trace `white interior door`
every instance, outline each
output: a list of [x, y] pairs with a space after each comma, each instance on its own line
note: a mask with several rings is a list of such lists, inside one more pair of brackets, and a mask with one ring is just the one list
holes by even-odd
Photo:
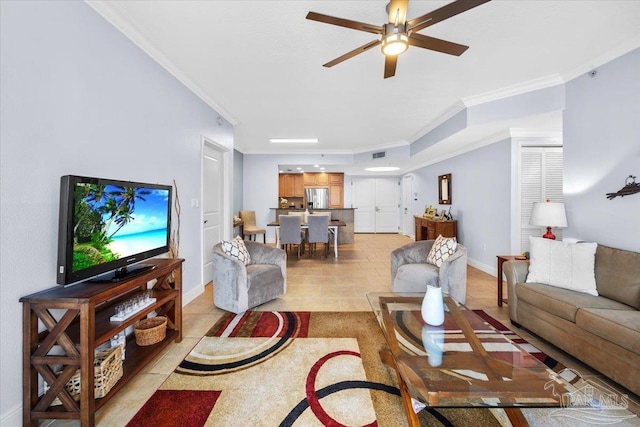
[[398, 188], [398, 183], [397, 179], [391, 178], [353, 178], [353, 205], [356, 209], [354, 213], [354, 231], [364, 233], [387, 232], [398, 232], [398, 211], [399, 207]]
[[354, 212], [354, 232], [369, 233], [375, 232], [375, 180], [370, 178], [354, 178], [352, 195], [353, 205], [356, 208]]
[[212, 249], [222, 238], [223, 204], [223, 191], [224, 177], [223, 154], [215, 147], [205, 143], [203, 153], [203, 201], [202, 205], [203, 217], [203, 283], [206, 284], [212, 281], [213, 276], [212, 259]]
[[397, 178], [375, 178], [375, 185], [376, 205], [375, 209], [376, 213], [375, 220], [375, 232], [384, 233], [398, 233], [399, 229], [399, 182]]
[[414, 223], [412, 213], [412, 209], [413, 191], [412, 186], [413, 180], [413, 176], [408, 175], [403, 178], [403, 187], [402, 210], [401, 208], [402, 216], [403, 234], [407, 236], [413, 236], [414, 232]]

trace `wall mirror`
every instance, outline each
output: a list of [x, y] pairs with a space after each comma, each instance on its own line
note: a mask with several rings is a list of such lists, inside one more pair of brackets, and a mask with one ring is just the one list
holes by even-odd
[[447, 174], [443, 175], [438, 176], [439, 201], [439, 204], [450, 205], [451, 203], [451, 174]]

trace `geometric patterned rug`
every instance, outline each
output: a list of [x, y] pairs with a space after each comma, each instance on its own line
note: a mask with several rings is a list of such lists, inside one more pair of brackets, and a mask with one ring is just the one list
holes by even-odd
[[[249, 311], [240, 315], [228, 314], [218, 321], [200, 341], [127, 425], [131, 427], [194, 426], [406, 426], [406, 419], [397, 387], [395, 371], [380, 362], [379, 351], [388, 347], [372, 312], [271, 312]], [[427, 409], [418, 413], [422, 426], [507, 426], [503, 411], [492, 409]], [[526, 342], [482, 311], [475, 311], [483, 320], [520, 345], [529, 346]], [[533, 347], [527, 347], [528, 351], [553, 369], [557, 370], [563, 367]]]

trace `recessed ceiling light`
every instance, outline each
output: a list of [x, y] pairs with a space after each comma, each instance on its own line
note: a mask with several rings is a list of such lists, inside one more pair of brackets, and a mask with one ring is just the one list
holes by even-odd
[[317, 168], [320, 166], [317, 164], [316, 164], [313, 166]]
[[300, 167], [295, 168], [298, 170], [302, 170], [302, 168]]
[[365, 171], [382, 172], [392, 171], [399, 170], [399, 167], [393, 167], [387, 166], [389, 167], [373, 167], [365, 168]]
[[274, 143], [318, 143], [318, 139], [316, 138], [271, 138], [270, 137], [269, 142]]
[[323, 167], [319, 168], [322, 170], [325, 170], [325, 168]]

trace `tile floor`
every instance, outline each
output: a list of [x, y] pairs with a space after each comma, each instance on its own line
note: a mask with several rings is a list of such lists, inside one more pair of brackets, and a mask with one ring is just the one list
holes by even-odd
[[[371, 310], [364, 294], [368, 292], [390, 292], [390, 251], [410, 242], [409, 237], [392, 234], [356, 234], [354, 244], [340, 245], [338, 259], [330, 256], [326, 259], [321, 251], [316, 252], [313, 259], [309, 259], [308, 252], [298, 261], [294, 251], [290, 252], [287, 274], [287, 294], [255, 309], [260, 310], [301, 311], [352, 311]], [[172, 344], [128, 384], [96, 414], [96, 424], [100, 427], [120, 427], [125, 425], [213, 324], [226, 312], [213, 306], [212, 285], [207, 285], [203, 294], [185, 306], [183, 313], [183, 341], [178, 344]], [[469, 266], [466, 305], [472, 309], [482, 309], [514, 330], [529, 342], [567, 366], [576, 369], [584, 375], [596, 375], [593, 371], [568, 355], [523, 330], [512, 327], [508, 317], [508, 306], [498, 307], [496, 303], [496, 277]], [[640, 415], [639, 397], [630, 394], [631, 410]], [[71, 426], [79, 423], [66, 421], [55, 421], [46, 425], [55, 426]], [[607, 384], [612, 388], [628, 393], [615, 384]]]

